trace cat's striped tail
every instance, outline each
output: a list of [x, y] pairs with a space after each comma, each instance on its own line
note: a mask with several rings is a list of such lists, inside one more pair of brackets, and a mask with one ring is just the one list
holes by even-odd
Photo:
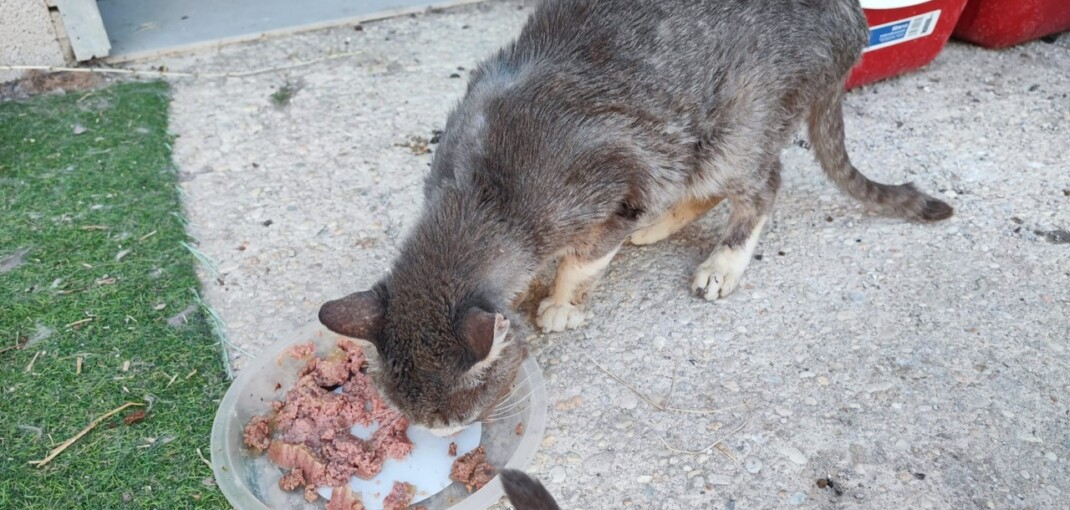
[[843, 90], [838, 86], [835, 92], [824, 95], [812, 105], [809, 120], [809, 138], [819, 163], [827, 176], [836, 184], [839, 189], [857, 200], [874, 207], [882, 214], [917, 221], [938, 221], [952, 217], [953, 207], [916, 189], [913, 184], [888, 185], [872, 181], [854, 167], [847, 153], [844, 138], [844, 124], [842, 110]]

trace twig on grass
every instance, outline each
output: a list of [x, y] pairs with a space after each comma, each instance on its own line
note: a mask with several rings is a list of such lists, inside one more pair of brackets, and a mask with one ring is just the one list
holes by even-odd
[[196, 453], [200, 460], [211, 470], [213, 470], [213, 466], [209, 460], [205, 458], [200, 449], [201, 448], [197, 448]]
[[65, 326], [67, 328], [77, 328], [81, 326], [94, 320], [96, 317], [89, 317], [84, 319], [83, 319], [70, 323]]
[[94, 420], [81, 431], [52, 450], [49, 453], [46, 457], [40, 460], [30, 461], [29, 464], [39, 467], [43, 467], [56, 457], [105, 420], [118, 413], [132, 406], [142, 406], [142, 403], [128, 402], [121, 406], [108, 412]]
[[33, 367], [39, 356], [43, 355], [47, 351], [37, 351], [31, 360], [24, 370], [24, 372], [28, 373], [32, 372]]
[[28, 340], [21, 338], [17, 335], [16, 336], [14, 345], [8, 346], [9, 347], [0, 348], [0, 354], [11, 350], [20, 350], [24, 347]]

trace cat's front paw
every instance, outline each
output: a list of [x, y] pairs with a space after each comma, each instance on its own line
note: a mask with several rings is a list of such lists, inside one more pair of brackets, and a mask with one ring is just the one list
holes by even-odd
[[693, 292], [697, 295], [711, 301], [729, 295], [737, 286], [749, 262], [748, 254], [743, 250], [722, 247], [715, 252], [695, 270], [691, 287]]
[[587, 317], [587, 312], [580, 308], [568, 303], [561, 304], [549, 299], [544, 299], [540, 304], [537, 314], [536, 324], [545, 332], [559, 332], [579, 327]]

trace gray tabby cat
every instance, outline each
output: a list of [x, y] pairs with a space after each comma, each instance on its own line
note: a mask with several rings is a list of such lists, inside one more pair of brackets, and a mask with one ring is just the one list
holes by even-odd
[[370, 290], [324, 304], [319, 320], [334, 332], [371, 341], [371, 374], [385, 398], [416, 423], [446, 433], [485, 417], [506, 393], [526, 352], [522, 340], [510, 334], [510, 302], [526, 289], [542, 265], [560, 260], [552, 290], [539, 307], [537, 323], [546, 332], [578, 327], [585, 319], [585, 306], [598, 279], [623, 243], [650, 244], [674, 233], [725, 198], [732, 208], [727, 227], [711, 254], [695, 271], [690, 288], [708, 301], [726, 296], [736, 288], [771, 212], [780, 182], [780, 153], [801, 122], [807, 122], [811, 143], [824, 172], [845, 193], [885, 214], [918, 221], [942, 220], [952, 215], [952, 207], [907, 185], [873, 183], [852, 166], [845, 149], [842, 104], [845, 77], [860, 57], [868, 29], [857, 0], [546, 0], [534, 11], [517, 40], [478, 66], [460, 105], [450, 115], [426, 185], [424, 209], [388, 275]]

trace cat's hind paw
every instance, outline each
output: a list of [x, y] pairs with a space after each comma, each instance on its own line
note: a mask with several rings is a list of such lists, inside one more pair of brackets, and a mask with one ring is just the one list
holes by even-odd
[[557, 303], [549, 299], [544, 299], [540, 304], [537, 314], [536, 324], [545, 332], [559, 332], [579, 327], [585, 321], [588, 316], [587, 312], [580, 308], [568, 303], [563, 304]]

